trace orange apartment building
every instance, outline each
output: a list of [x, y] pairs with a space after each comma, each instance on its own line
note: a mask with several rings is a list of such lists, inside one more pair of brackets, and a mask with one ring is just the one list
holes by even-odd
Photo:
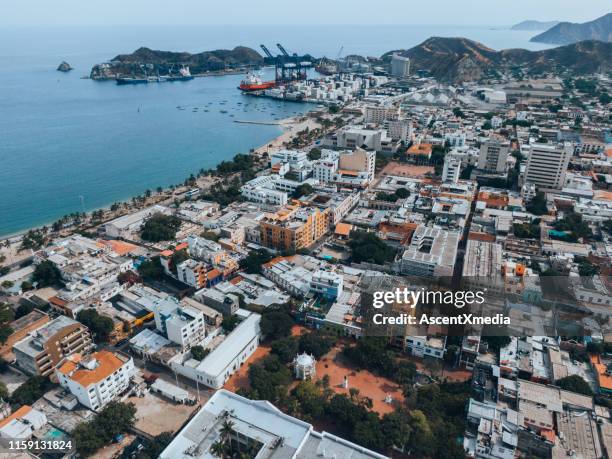
[[49, 376], [53, 372], [56, 365], [64, 358], [78, 352], [85, 352], [93, 347], [89, 329], [84, 325], [65, 316], [60, 316], [31, 333], [25, 338], [14, 344], [13, 349], [17, 366], [29, 374], [36, 375]]
[[261, 245], [279, 250], [294, 251], [311, 246], [320, 239], [330, 230], [331, 213], [330, 209], [321, 209], [314, 207], [301, 207], [297, 205], [289, 205], [273, 214], [267, 214], [260, 222]]

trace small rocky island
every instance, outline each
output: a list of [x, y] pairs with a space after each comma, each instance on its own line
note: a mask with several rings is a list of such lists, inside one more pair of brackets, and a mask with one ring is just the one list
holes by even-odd
[[70, 64], [65, 61], [62, 61], [60, 65], [58, 66], [57, 71], [66, 72], [73, 70], [73, 69], [70, 65]]

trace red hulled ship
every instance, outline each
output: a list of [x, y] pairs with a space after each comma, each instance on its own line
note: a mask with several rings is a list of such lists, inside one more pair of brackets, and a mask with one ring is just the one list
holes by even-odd
[[247, 73], [247, 75], [245, 79], [241, 81], [239, 89], [243, 91], [255, 91], [269, 89], [275, 87], [276, 83], [275, 81], [264, 81], [257, 76], [251, 73]]

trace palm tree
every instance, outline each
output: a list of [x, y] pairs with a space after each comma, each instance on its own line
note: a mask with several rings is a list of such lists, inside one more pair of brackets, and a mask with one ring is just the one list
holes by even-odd
[[223, 458], [225, 457], [225, 444], [221, 441], [216, 441], [216, 442], [212, 444], [210, 448], [210, 452], [214, 455], [218, 457]]
[[234, 431], [234, 422], [226, 419], [226, 421], [225, 419], [221, 428], [221, 434], [223, 438], [227, 440], [233, 433]]

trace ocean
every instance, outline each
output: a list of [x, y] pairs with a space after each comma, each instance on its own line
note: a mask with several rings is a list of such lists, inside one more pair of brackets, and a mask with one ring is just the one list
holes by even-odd
[[[279, 41], [291, 52], [336, 58], [342, 47], [342, 55], [355, 54], [378, 56], [388, 51], [412, 47], [431, 36], [461, 36], [479, 41], [493, 49], [516, 48], [541, 49], [547, 46], [528, 42], [534, 33], [482, 27], [399, 26], [377, 27], [351, 26], [118, 26], [114, 27], [0, 27], [0, 237], [32, 227], [50, 223], [62, 216], [77, 211], [89, 211], [158, 187], [182, 182], [192, 172], [213, 167], [221, 161], [265, 143], [281, 133], [278, 126], [233, 123], [235, 119], [267, 121], [289, 117], [307, 111], [311, 105], [254, 98], [242, 95], [237, 89], [242, 75], [198, 78], [188, 82], [119, 86], [112, 82], [100, 82], [84, 79], [93, 65], [144, 46], [155, 49], [195, 52], [245, 45], [258, 50], [262, 43], [273, 49]], [[75, 68], [69, 73], [56, 72], [56, 68], [63, 59]]]

